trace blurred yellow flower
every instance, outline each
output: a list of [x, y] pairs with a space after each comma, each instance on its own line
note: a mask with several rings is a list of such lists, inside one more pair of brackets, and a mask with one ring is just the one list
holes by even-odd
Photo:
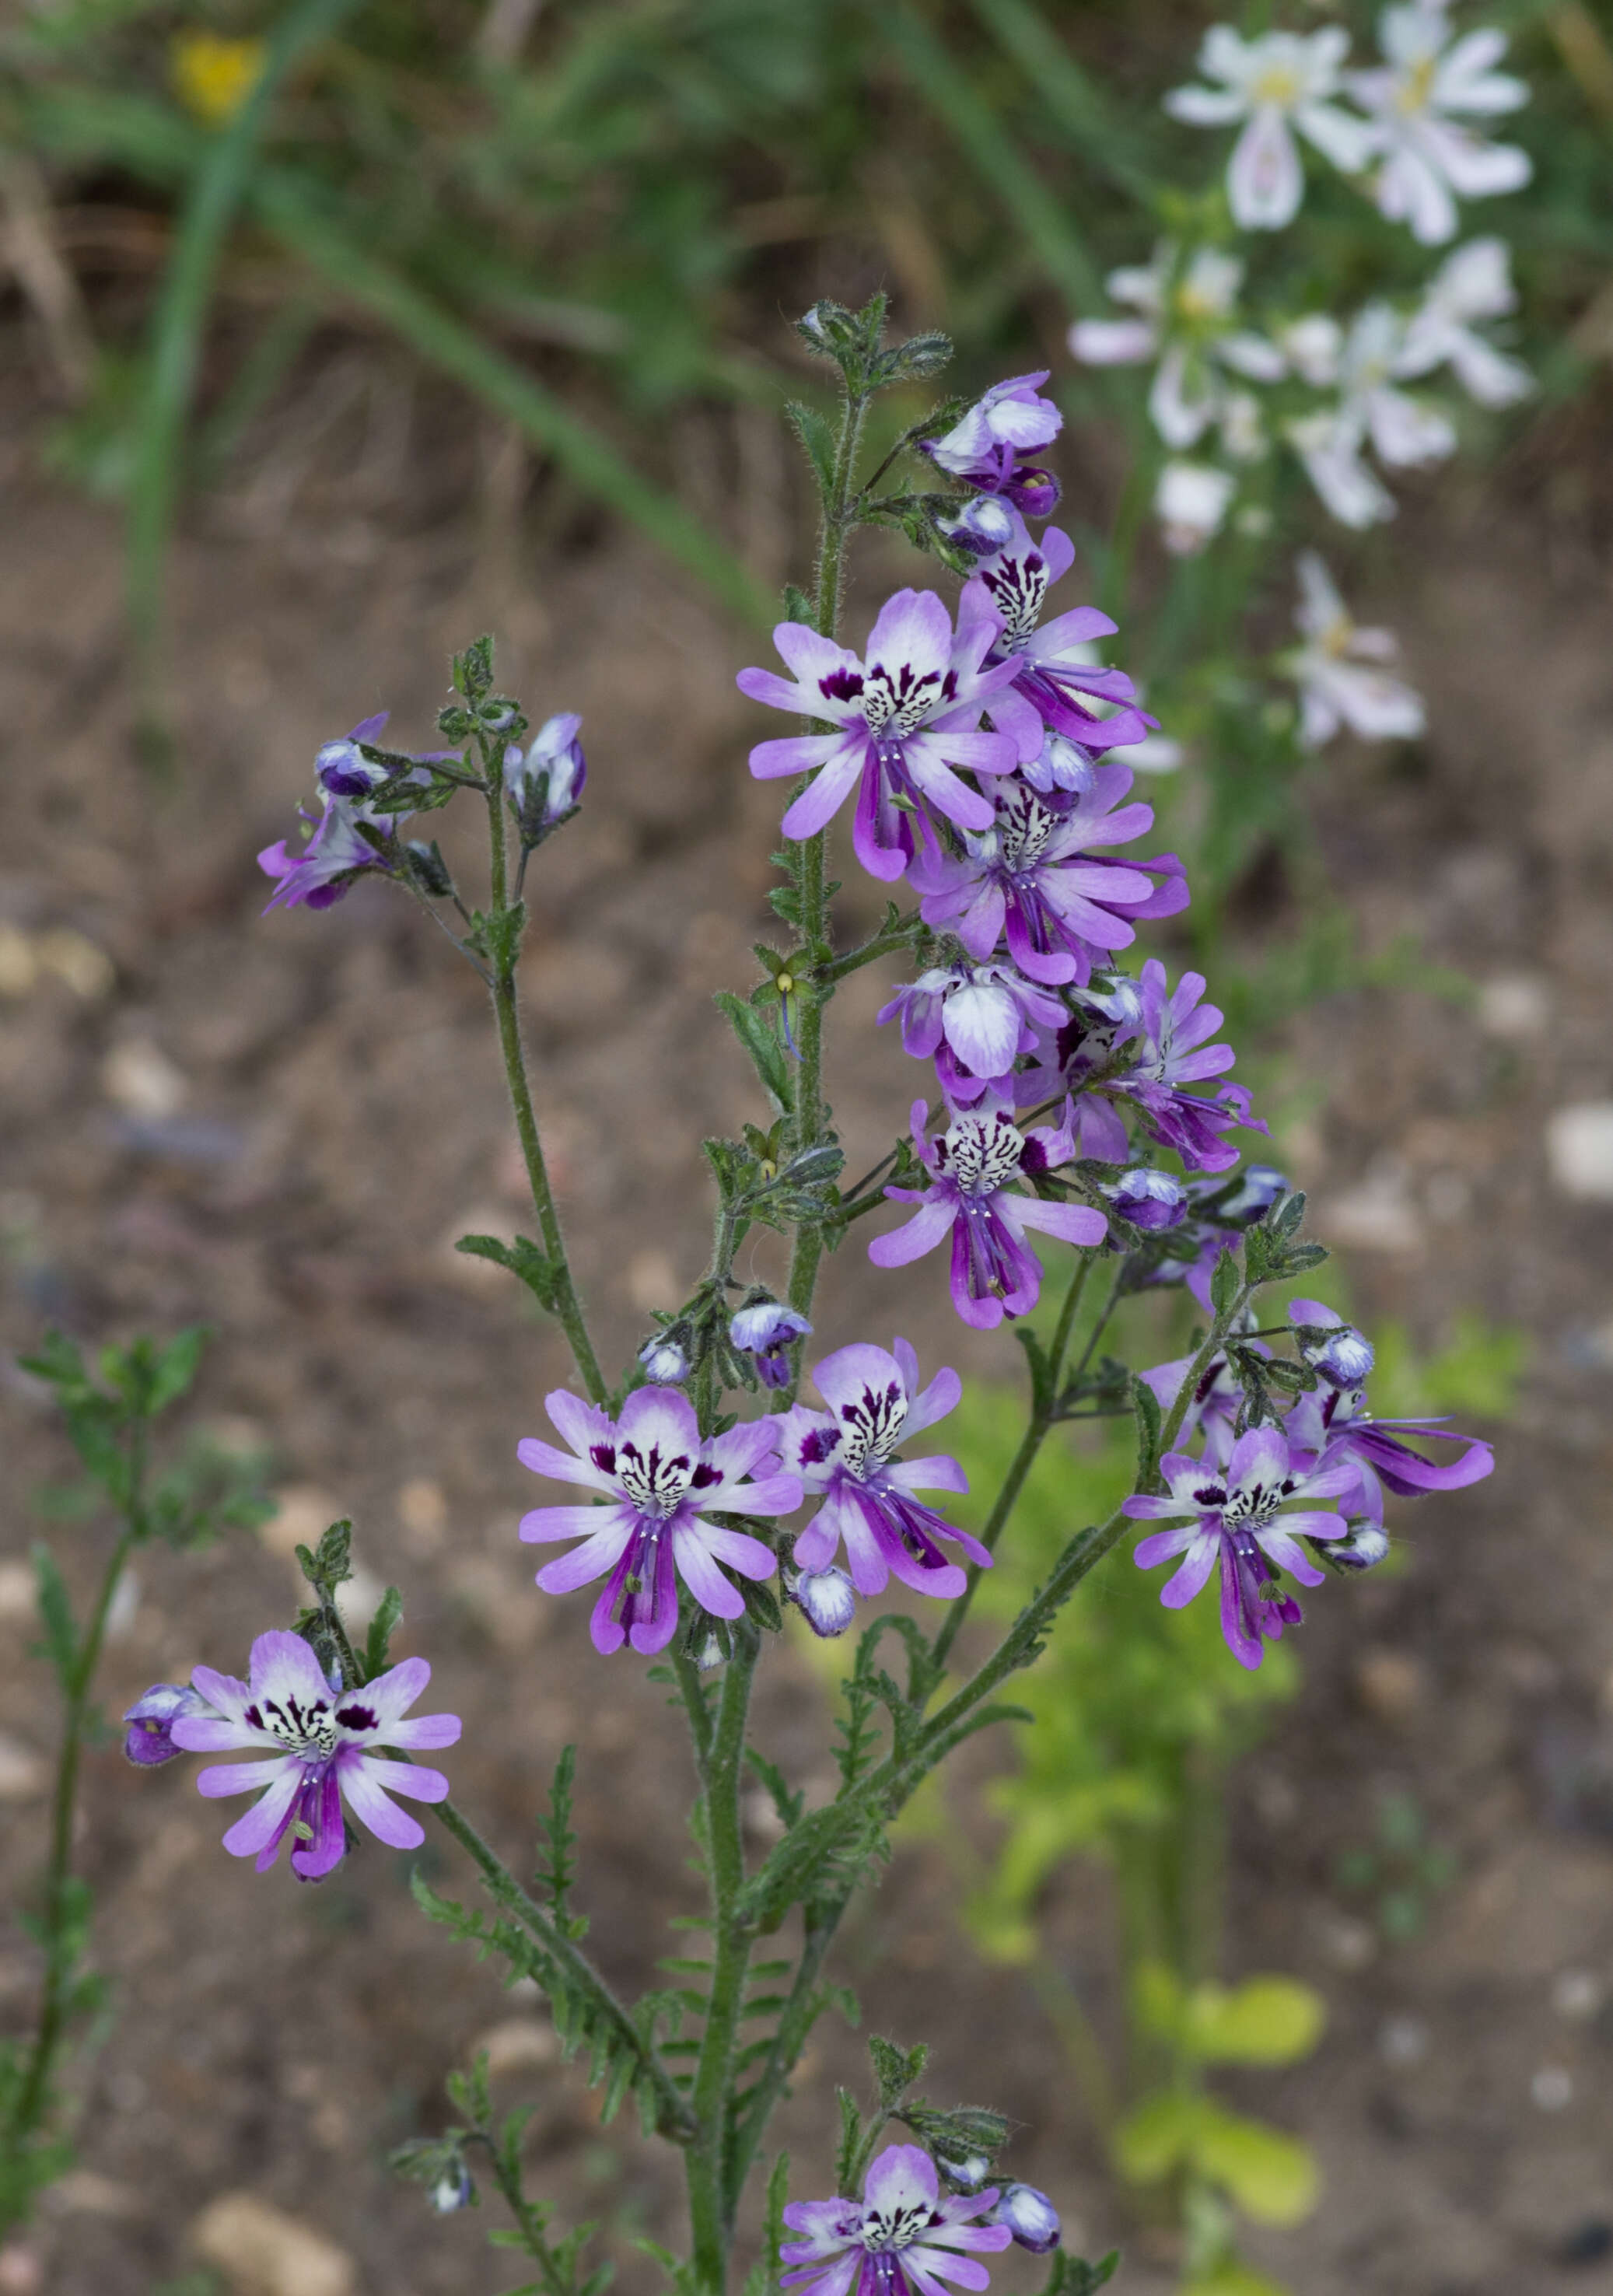
[[170, 44], [170, 68], [176, 92], [186, 109], [209, 126], [219, 127], [229, 121], [245, 102], [262, 70], [266, 45], [260, 38], [220, 37], [204, 30], [176, 33]]

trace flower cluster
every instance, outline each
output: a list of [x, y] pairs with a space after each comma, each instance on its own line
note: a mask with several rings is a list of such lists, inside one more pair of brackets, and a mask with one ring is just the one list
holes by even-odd
[[[1159, 1463], [1165, 1494], [1135, 1496], [1124, 1504], [1127, 1516], [1168, 1525], [1138, 1541], [1133, 1560], [1143, 1569], [1176, 1561], [1160, 1599], [1172, 1609], [1188, 1603], [1219, 1570], [1223, 1633], [1235, 1658], [1251, 1669], [1261, 1664], [1265, 1645], [1303, 1617], [1289, 1582], [1317, 1587], [1330, 1570], [1350, 1572], [1371, 1567], [1388, 1554], [1384, 1494], [1410, 1496], [1467, 1487], [1491, 1472], [1494, 1454], [1484, 1441], [1454, 1434], [1437, 1421], [1376, 1420], [1367, 1407], [1363, 1386], [1374, 1359], [1370, 1341], [1323, 1302], [1296, 1299], [1289, 1313], [1302, 1379], [1285, 1408], [1272, 1404], [1273, 1386], [1259, 1377], [1258, 1389], [1279, 1423], [1246, 1423], [1249, 1408], [1236, 1362], [1226, 1354], [1200, 1369], [1181, 1419], [1181, 1436], [1200, 1447], [1169, 1452]], [[1186, 1357], [1144, 1374], [1165, 1411], [1178, 1406], [1192, 1365]], [[1444, 1439], [1461, 1447], [1442, 1464], [1417, 1446]], [[1263, 1366], [1271, 1360], [1260, 1341], [1245, 1341]]]

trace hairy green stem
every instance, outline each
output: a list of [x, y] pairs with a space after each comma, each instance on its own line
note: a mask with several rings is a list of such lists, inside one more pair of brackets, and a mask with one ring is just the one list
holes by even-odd
[[478, 1866], [495, 1902], [514, 1917], [563, 1970], [571, 1984], [587, 1997], [599, 2020], [610, 2028], [617, 2043], [633, 2054], [655, 2098], [658, 2127], [675, 2142], [687, 2142], [692, 2132], [692, 2118], [658, 2053], [643, 2038], [609, 1985], [573, 1939], [562, 1933], [546, 1912], [524, 1890], [487, 1841], [451, 1802], [433, 1805], [434, 1815]]
[[73, 1959], [68, 1910], [73, 1827], [89, 1697], [103, 1643], [107, 1620], [121, 1575], [143, 1529], [145, 1447], [143, 1425], [136, 1424], [131, 1440], [129, 1493], [123, 1528], [101, 1580], [84, 1640], [67, 1681], [62, 1740], [53, 1794], [51, 1835], [42, 1906], [45, 1961], [39, 2015], [24, 2080], [3, 2135], [5, 2152], [15, 2153], [40, 2126], [46, 2109], [53, 2066], [63, 2038]]
[[713, 1925], [710, 1991], [691, 2100], [697, 2132], [686, 2152], [693, 2266], [699, 2285], [718, 2296], [725, 2286], [735, 2205], [729, 2196], [727, 2166], [729, 2104], [735, 2038], [743, 2005], [752, 1931], [737, 1911], [745, 1880], [741, 1804], [746, 1723], [759, 1644], [757, 1630], [746, 1620], [736, 1628], [734, 1652], [727, 1665], [705, 1772], [705, 1829]]
[[489, 754], [486, 759], [490, 860], [491, 917], [495, 930], [489, 949], [492, 996], [510, 1099], [530, 1191], [543, 1237], [544, 1251], [555, 1280], [554, 1309], [591, 1401], [602, 1405], [610, 1390], [590, 1336], [567, 1254], [561, 1222], [547, 1170], [527, 1073], [520, 1031], [513, 947], [497, 939], [497, 925], [509, 914], [505, 830], [500, 768]]

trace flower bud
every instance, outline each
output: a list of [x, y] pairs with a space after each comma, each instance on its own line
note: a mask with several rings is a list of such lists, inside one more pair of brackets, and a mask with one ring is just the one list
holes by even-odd
[[990, 2159], [984, 2152], [976, 2151], [953, 2157], [946, 2157], [937, 2152], [934, 2164], [940, 2175], [954, 2190], [962, 2194], [971, 2194], [981, 2191], [988, 2181], [992, 2173]]
[[463, 2158], [457, 2158], [446, 2165], [439, 2179], [429, 2188], [427, 2195], [430, 2206], [440, 2216], [454, 2213], [474, 2203], [477, 2189]]
[[1011, 2183], [1004, 2187], [992, 2213], [994, 2221], [1008, 2227], [1015, 2243], [1036, 2254], [1046, 2253], [1058, 2246], [1061, 2236], [1061, 2220], [1048, 2197], [1038, 2190], [1023, 2184]]
[[386, 727], [390, 712], [383, 711], [360, 721], [347, 736], [323, 744], [315, 757], [315, 780], [327, 795], [363, 799], [373, 786], [389, 777], [389, 767], [364, 758], [359, 744], [375, 742]]
[[853, 1622], [856, 1608], [855, 1590], [847, 1575], [835, 1565], [817, 1572], [798, 1571], [786, 1579], [787, 1596], [798, 1604], [815, 1635], [822, 1638], [834, 1638], [844, 1633]]
[[1286, 1175], [1268, 1164], [1250, 1163], [1230, 1182], [1211, 1188], [1200, 1201], [1200, 1210], [1210, 1212], [1222, 1224], [1241, 1227], [1261, 1218], [1290, 1186]]
[[1383, 1524], [1364, 1517], [1349, 1522], [1344, 1538], [1315, 1542], [1328, 1562], [1347, 1570], [1363, 1570], [1374, 1567], [1387, 1556], [1390, 1542]]
[[505, 789], [520, 817], [523, 842], [529, 847], [538, 843], [578, 806], [586, 777], [586, 760], [578, 737], [581, 718], [573, 712], [553, 716], [539, 728], [524, 751], [513, 742], [505, 748], [503, 768]]
[[764, 1385], [773, 1388], [786, 1387], [791, 1375], [788, 1350], [796, 1340], [811, 1332], [813, 1325], [797, 1311], [765, 1295], [742, 1306], [731, 1321], [729, 1336], [734, 1349], [751, 1357], [755, 1371]]
[[1091, 756], [1077, 743], [1057, 733], [1048, 733], [1039, 757], [1019, 766], [1019, 777], [1046, 802], [1086, 796], [1094, 786], [1095, 768]]
[[129, 1726], [123, 1747], [127, 1759], [137, 1766], [149, 1767], [163, 1764], [186, 1751], [174, 1743], [171, 1734], [173, 1723], [182, 1717], [211, 1715], [214, 1710], [208, 1701], [190, 1687], [161, 1683], [150, 1687], [122, 1717]]
[[1145, 1231], [1159, 1231], [1176, 1226], [1186, 1214], [1188, 1201], [1184, 1185], [1171, 1175], [1145, 1166], [1126, 1170], [1118, 1182], [1102, 1189], [1119, 1215]]
[[404, 847], [405, 865], [409, 879], [430, 898], [446, 898], [454, 892], [454, 881], [436, 840], [426, 842], [409, 840]]
[[1289, 1311], [1301, 1359], [1329, 1384], [1343, 1390], [1362, 1387], [1374, 1364], [1374, 1349], [1364, 1335], [1322, 1302], [1298, 1299], [1290, 1303]]
[[984, 555], [1006, 546], [1014, 531], [1011, 513], [1000, 501], [990, 496], [977, 495], [954, 516], [936, 518], [937, 529], [956, 546], [974, 555]]
[[670, 1332], [661, 1332], [647, 1341], [639, 1352], [638, 1359], [651, 1381], [659, 1384], [678, 1385], [689, 1375], [690, 1364], [686, 1350]]

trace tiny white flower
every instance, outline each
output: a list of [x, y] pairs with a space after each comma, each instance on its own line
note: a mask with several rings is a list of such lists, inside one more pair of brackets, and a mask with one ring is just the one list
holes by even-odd
[[1237, 486], [1232, 475], [1210, 464], [1175, 459], [1162, 468], [1153, 505], [1160, 521], [1166, 547], [1175, 555], [1192, 555], [1202, 550], [1222, 524]]
[[1314, 388], [1326, 388], [1338, 381], [1344, 339], [1343, 329], [1336, 319], [1325, 313], [1311, 313], [1276, 329], [1276, 340], [1296, 375]]
[[1374, 665], [1394, 660], [1398, 651], [1395, 636], [1387, 629], [1358, 627], [1352, 619], [1322, 558], [1307, 551], [1297, 562], [1301, 597], [1294, 618], [1306, 643], [1280, 658], [1278, 668], [1298, 686], [1300, 700], [1300, 741], [1312, 749], [1330, 741], [1343, 723], [1364, 739], [1412, 738], [1423, 731], [1426, 712], [1416, 691]]
[[[1226, 425], [1229, 402], [1226, 373], [1251, 381], [1273, 383], [1285, 374], [1288, 362], [1277, 346], [1260, 334], [1232, 324], [1245, 267], [1242, 260], [1210, 248], [1198, 248], [1183, 266], [1173, 242], [1158, 245], [1148, 266], [1126, 266], [1111, 274], [1107, 283], [1112, 299], [1142, 314], [1137, 319], [1077, 321], [1069, 331], [1069, 344], [1076, 357], [1089, 365], [1136, 364], [1158, 357], [1159, 361], [1148, 399], [1150, 417], [1167, 445], [1178, 452], [1194, 446], [1212, 424]], [[1247, 412], [1241, 407], [1236, 418], [1249, 437]]]
[[1349, 90], [1371, 117], [1377, 148], [1383, 157], [1374, 186], [1379, 209], [1388, 220], [1406, 222], [1419, 242], [1436, 245], [1454, 237], [1458, 226], [1457, 200], [1509, 193], [1529, 182], [1533, 168], [1527, 153], [1517, 146], [1492, 144], [1448, 115], [1465, 114], [1486, 118], [1516, 110], [1529, 98], [1526, 83], [1493, 69], [1506, 51], [1507, 37], [1494, 27], [1476, 29], [1454, 40], [1445, 8], [1437, 0], [1412, 0], [1412, 4], [1388, 7], [1380, 18], [1379, 37], [1386, 65], [1346, 75]]
[[1187, 86], [1170, 92], [1164, 102], [1172, 116], [1204, 127], [1246, 121], [1228, 165], [1227, 189], [1233, 219], [1243, 229], [1279, 229], [1292, 220], [1303, 196], [1303, 168], [1290, 123], [1339, 168], [1351, 174], [1363, 169], [1376, 147], [1372, 126], [1326, 101], [1339, 91], [1349, 35], [1340, 27], [1328, 27], [1308, 36], [1273, 31], [1247, 42], [1228, 25], [1215, 25], [1206, 35], [1198, 62], [1202, 75], [1220, 86]]
[[1514, 310], [1518, 299], [1511, 280], [1508, 246], [1496, 237], [1472, 241], [1452, 252], [1429, 284], [1422, 304], [1410, 317], [1395, 367], [1398, 375], [1415, 378], [1447, 364], [1472, 398], [1487, 406], [1502, 406], [1527, 396], [1534, 388], [1534, 377], [1523, 364], [1502, 354], [1475, 330], [1477, 322], [1504, 316]]

